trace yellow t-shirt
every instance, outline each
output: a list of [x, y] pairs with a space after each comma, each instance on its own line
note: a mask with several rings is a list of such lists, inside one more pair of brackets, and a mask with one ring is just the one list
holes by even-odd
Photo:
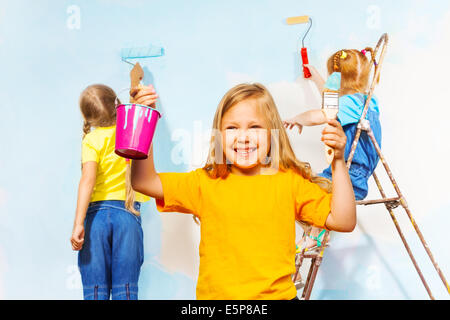
[[[82, 163], [93, 161], [97, 162], [96, 182], [90, 202], [108, 200], [126, 200], [125, 176], [126, 168], [126, 160], [115, 153], [115, 126], [110, 127], [99, 127], [88, 133], [84, 138], [82, 142]], [[149, 200], [149, 197], [136, 192], [135, 201], [144, 202]]]
[[196, 292], [198, 299], [268, 299], [272, 300], [293, 299], [297, 293], [291, 277], [295, 270], [295, 218], [323, 228], [330, 211], [331, 196], [316, 185], [305, 179], [291, 170], [270, 175], [242, 176], [231, 174], [225, 179], [210, 179], [202, 168], [188, 173], [160, 173], [165, 200], [156, 200], [158, 210], [164, 212], [192, 213], [201, 220], [201, 237], [199, 250], [200, 260], [199, 274]]

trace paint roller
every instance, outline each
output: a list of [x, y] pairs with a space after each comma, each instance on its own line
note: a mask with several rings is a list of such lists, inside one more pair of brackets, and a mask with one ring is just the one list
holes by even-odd
[[[128, 60], [131, 60], [149, 58], [160, 57], [164, 55], [164, 48], [152, 45], [144, 47], [137, 47], [125, 48], [121, 49], [121, 57], [122, 61], [134, 66], [130, 72], [131, 89], [141, 86], [141, 82], [144, 76], [144, 72], [139, 62], [133, 63]], [[133, 103], [134, 101], [133, 97], [130, 97], [130, 102]]]
[[[309, 64], [307, 52], [307, 48], [304, 45], [304, 40], [309, 32], [312, 26], [312, 20], [309, 16], [305, 15], [305, 16], [290, 17], [286, 19], [287, 24], [290, 25], [309, 23], [309, 26], [307, 30], [302, 39], [301, 58], [302, 56], [302, 65]], [[305, 78], [310, 78], [311, 76], [310, 70], [307, 67], [303, 66], [303, 73]]]
[[[115, 151], [118, 155], [125, 158], [128, 166], [130, 165], [130, 159], [146, 159], [151, 145], [157, 122], [161, 115], [158, 111], [154, 109], [154, 105], [149, 108], [135, 104], [134, 95], [133, 89], [142, 87], [141, 82], [144, 76], [144, 71], [139, 63], [130, 62], [130, 60], [147, 58], [160, 57], [164, 55], [164, 50], [163, 48], [150, 45], [146, 47], [141, 47], [123, 48], [120, 53], [122, 61], [127, 63], [133, 66], [130, 72], [131, 87], [130, 88], [130, 104], [122, 104], [117, 106], [116, 136]], [[133, 119], [133, 126], [127, 124], [129, 111], [132, 115]]]

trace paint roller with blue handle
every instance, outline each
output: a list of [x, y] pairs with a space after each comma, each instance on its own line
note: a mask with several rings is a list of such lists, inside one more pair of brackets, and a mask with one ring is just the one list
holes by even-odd
[[[339, 92], [341, 85], [341, 72], [333, 72], [328, 78], [325, 84], [323, 94], [322, 105], [322, 109], [327, 119], [336, 119], [339, 109]], [[333, 161], [334, 155], [334, 149], [328, 146], [325, 146], [325, 153], [327, 162], [329, 165]]]

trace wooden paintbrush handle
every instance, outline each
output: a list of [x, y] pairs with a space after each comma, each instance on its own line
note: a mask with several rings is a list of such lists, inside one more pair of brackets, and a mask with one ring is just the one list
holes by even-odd
[[[338, 111], [338, 109], [336, 108], [325, 108], [327, 109], [322, 109], [328, 119], [336, 119]], [[334, 156], [334, 149], [326, 145], [325, 146], [325, 155], [327, 163], [330, 164], [332, 163]]]
[[[134, 66], [130, 72], [131, 91], [133, 89], [140, 86], [140, 83], [143, 78], [144, 74], [144, 72], [142, 68], [138, 62], [134, 65]], [[130, 95], [130, 103], [134, 103], [135, 102], [134, 98], [135, 97]]]
[[326, 145], [325, 148], [325, 155], [327, 163], [330, 164], [332, 163], [334, 156], [334, 149]]

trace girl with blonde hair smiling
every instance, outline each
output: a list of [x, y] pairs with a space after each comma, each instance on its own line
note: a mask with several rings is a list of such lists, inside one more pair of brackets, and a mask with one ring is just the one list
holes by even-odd
[[[191, 213], [200, 220], [201, 236], [199, 252], [200, 256], [200, 267], [196, 293], [198, 299], [296, 299], [297, 291], [290, 277], [295, 272], [295, 219], [323, 228], [344, 232], [353, 231], [356, 221], [356, 212], [353, 191], [343, 157], [346, 140], [344, 132], [337, 121], [330, 121], [323, 134], [324, 142], [335, 149], [335, 158], [333, 162], [333, 182], [330, 187], [328, 180], [313, 176], [309, 164], [296, 160], [272, 97], [263, 84], [240, 84], [230, 89], [221, 100], [215, 114], [209, 155], [204, 167], [187, 173], [157, 173], [154, 166], [152, 148], [147, 159], [133, 161], [131, 182], [135, 190], [155, 198], [158, 211]], [[152, 95], [151, 88], [139, 88], [135, 98], [138, 103]]]

